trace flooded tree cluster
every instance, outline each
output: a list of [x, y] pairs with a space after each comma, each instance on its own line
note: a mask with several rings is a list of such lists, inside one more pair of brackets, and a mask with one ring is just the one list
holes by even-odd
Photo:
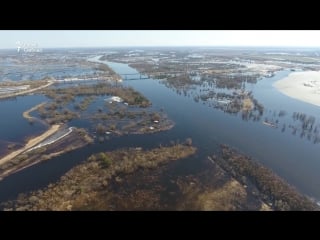
[[319, 208], [314, 202], [300, 194], [296, 189], [288, 184], [269, 169], [268, 169], [257, 162], [225, 145], [221, 145], [221, 156], [215, 155], [212, 159], [217, 162], [220, 166], [228, 172], [239, 181], [247, 186], [254, 183], [258, 191], [254, 194], [258, 195], [275, 210], [318, 210]]

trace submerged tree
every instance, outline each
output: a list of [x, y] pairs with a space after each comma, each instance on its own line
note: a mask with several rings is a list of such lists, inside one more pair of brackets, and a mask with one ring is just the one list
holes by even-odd
[[191, 138], [187, 138], [185, 141], [185, 145], [190, 146], [192, 145], [192, 139]]

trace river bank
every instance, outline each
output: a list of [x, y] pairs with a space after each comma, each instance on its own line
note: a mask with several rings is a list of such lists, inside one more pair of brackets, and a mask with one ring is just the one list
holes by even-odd
[[46, 161], [52, 158], [66, 153], [76, 149], [81, 148], [93, 142], [93, 139], [87, 134], [86, 130], [82, 129], [75, 128], [61, 129], [64, 127], [59, 125], [53, 125], [47, 132], [36, 138], [31, 140], [33, 140], [32, 144], [28, 145], [24, 148], [13, 152], [0, 160], [3, 160], [0, 165], [0, 180], [14, 173], [41, 162]]
[[55, 133], [59, 130], [60, 126], [59, 124], [54, 124], [56, 125], [53, 125], [45, 132], [39, 136], [38, 136], [34, 138], [30, 139], [24, 147], [11, 153], [5, 156], [0, 159], [0, 166], [11, 160], [20, 154], [35, 146], [47, 138], [51, 135]]
[[282, 93], [292, 98], [312, 104], [320, 107], [320, 72], [312, 71], [307, 71], [305, 72], [297, 72], [289, 74], [289, 76], [282, 79], [274, 83], [273, 86], [277, 89]]
[[22, 95], [27, 95], [25, 94], [33, 93], [33, 92], [41, 90], [50, 86], [55, 83], [53, 82], [55, 81], [46, 81], [44, 84], [44, 85], [26, 90], [16, 92], [5, 94], [0, 95], [0, 99], [10, 98], [12, 97], [16, 97]]

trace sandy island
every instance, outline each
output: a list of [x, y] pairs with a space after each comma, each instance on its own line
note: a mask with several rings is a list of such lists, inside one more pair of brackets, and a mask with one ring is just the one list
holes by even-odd
[[304, 72], [297, 72], [289, 74], [289, 76], [278, 81], [272, 85], [282, 93], [290, 97], [318, 106], [320, 106], [320, 72], [316, 71], [308, 71]]
[[11, 160], [15, 157], [27, 150], [35, 146], [44, 140], [51, 135], [58, 131], [60, 127], [60, 125], [56, 124], [58, 125], [52, 125], [50, 129], [49, 129], [45, 132], [39, 136], [36, 137], [28, 141], [28, 143], [22, 148], [11, 153], [0, 159], [0, 165], [1, 165]]

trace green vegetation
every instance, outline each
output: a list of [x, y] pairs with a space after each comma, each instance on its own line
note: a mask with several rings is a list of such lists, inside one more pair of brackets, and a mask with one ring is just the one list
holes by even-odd
[[118, 135], [127, 134], [139, 134], [152, 133], [167, 130], [173, 127], [174, 123], [163, 113], [153, 112], [147, 110], [141, 111], [120, 108], [113, 111], [110, 107], [108, 113], [102, 112], [98, 112], [88, 117], [96, 122], [94, 129], [96, 130], [97, 134], [103, 136], [107, 130]]
[[[53, 100], [49, 103], [45, 104], [38, 107], [38, 111], [41, 118], [46, 120], [47, 123], [51, 124], [64, 123], [76, 118], [80, 118], [80, 114], [76, 111], [85, 111], [94, 100], [96, 95], [113, 95], [118, 96], [128, 103], [128, 105], [143, 107], [144, 108], [149, 106], [152, 104], [146, 98], [136, 91], [134, 89], [126, 87], [113, 85], [108, 83], [100, 83], [95, 85], [87, 85], [74, 87], [64, 88], [58, 88], [46, 89], [42, 91], [46, 96]], [[67, 108], [73, 101], [74, 105], [74, 112]], [[85, 96], [79, 103], [75, 103], [77, 97], [82, 97], [80, 96]], [[103, 111], [100, 109], [100, 113]]]
[[99, 83], [94, 85], [85, 85], [74, 87], [64, 88], [48, 89], [42, 90], [46, 95], [51, 98], [58, 102], [65, 104], [73, 100], [77, 96], [88, 96], [107, 95], [118, 96], [130, 105], [142, 107], [147, 107], [151, 105], [147, 98], [146, 98], [138, 92], [133, 89], [134, 88], [117, 85], [109, 83]]
[[87, 110], [88, 106], [93, 102], [95, 98], [92, 96], [88, 97], [86, 97], [79, 103], [74, 105], [74, 107], [76, 110], [80, 110], [83, 111]]
[[240, 182], [245, 185], [254, 184], [258, 188], [260, 197], [267, 203], [271, 203], [273, 208], [276, 210], [319, 210], [318, 206], [302, 195], [299, 192], [270, 170], [258, 163], [243, 155], [238, 153], [225, 145], [221, 145], [222, 152], [222, 156], [220, 157], [215, 156], [214, 159], [223, 169], [229, 173]]
[[222, 211], [249, 210], [259, 210], [263, 211], [278, 210], [319, 210], [319, 207], [313, 202], [301, 194], [295, 189], [271, 171], [260, 164], [245, 156], [225, 145], [221, 145], [221, 155], [215, 155], [212, 157], [208, 156], [208, 162], [204, 170], [191, 175], [179, 177], [176, 182], [179, 188], [179, 196], [176, 201], [177, 209], [182, 210], [203, 210], [207, 211], [218, 210]]
[[166, 80], [169, 86], [171, 87], [178, 88], [190, 85], [198, 85], [199, 83], [199, 82], [192, 80], [189, 75], [183, 74], [179, 75], [177, 75], [170, 77], [172, 76], [167, 77]]
[[110, 158], [106, 153], [100, 152], [102, 153], [97, 154], [96, 159], [96, 160], [100, 162], [102, 168], [107, 168], [112, 164], [112, 160]]
[[247, 92], [242, 90], [238, 91], [234, 91], [232, 94], [222, 93], [217, 93], [211, 90], [211, 91], [206, 92], [195, 96], [194, 99], [197, 102], [201, 101], [215, 108], [220, 109], [227, 113], [236, 114], [240, 112], [242, 113], [242, 119], [247, 120], [251, 119], [254, 121], [259, 121], [262, 115], [263, 115], [264, 109], [263, 105], [260, 103], [253, 97], [252, 92]]
[[52, 125], [60, 123], [65, 123], [71, 120], [79, 117], [79, 114], [70, 110], [66, 108], [58, 108], [58, 106], [56, 102], [52, 102], [54, 103], [48, 103], [43, 106], [39, 107], [38, 110], [39, 114], [42, 119], [45, 119], [48, 124]]
[[[215, 175], [215, 182], [206, 181], [202, 182], [197, 178], [193, 177], [191, 181], [187, 178], [189, 177], [181, 178], [176, 182], [179, 188], [182, 196], [177, 205], [179, 210], [213, 211], [227, 211], [246, 210], [247, 201], [248, 195], [244, 187], [237, 181], [232, 178], [226, 177], [221, 169], [216, 172], [220, 174]], [[259, 210], [260, 202], [256, 202], [253, 210]], [[212, 177], [213, 174], [207, 174], [207, 178]], [[222, 183], [217, 184], [219, 181]], [[214, 171], [213, 169], [210, 170]]]
[[111, 209], [105, 196], [108, 192], [108, 183], [114, 179], [120, 181], [119, 175], [132, 173], [139, 169], [155, 169], [158, 165], [190, 156], [196, 152], [195, 147], [178, 144], [173, 146], [167, 147], [156, 148], [146, 151], [142, 151], [134, 149], [122, 149], [104, 153], [98, 153], [89, 157], [87, 161], [71, 169], [66, 175], [62, 176], [60, 181], [55, 184], [51, 184], [45, 189], [25, 195], [21, 195], [17, 201], [6, 203], [6, 209], [25, 210], [79, 210], [83, 209], [90, 210], [104, 210]]
[[[199, 60], [186, 59], [184, 54], [182, 54], [180, 59], [176, 57], [177, 61], [173, 63], [170, 58], [166, 58], [156, 65], [145, 60], [140, 60], [140, 62], [136, 62], [129, 64], [131, 67], [135, 68], [140, 72], [148, 75], [156, 79], [160, 79], [165, 78], [166, 85], [171, 88], [179, 89], [183, 87], [187, 87], [193, 85], [201, 85], [205, 82], [212, 83], [218, 88], [239, 89], [241, 88], [244, 82], [256, 83], [258, 79], [264, 75], [264, 74], [256, 70], [247, 69], [246, 65], [239, 63], [227, 63], [226, 61], [232, 60], [232, 57], [219, 56], [215, 56], [214, 62], [207, 61], [206, 58]], [[195, 76], [200, 77], [200, 81], [196, 81], [191, 78]], [[217, 57], [220, 60], [216, 60]]]

